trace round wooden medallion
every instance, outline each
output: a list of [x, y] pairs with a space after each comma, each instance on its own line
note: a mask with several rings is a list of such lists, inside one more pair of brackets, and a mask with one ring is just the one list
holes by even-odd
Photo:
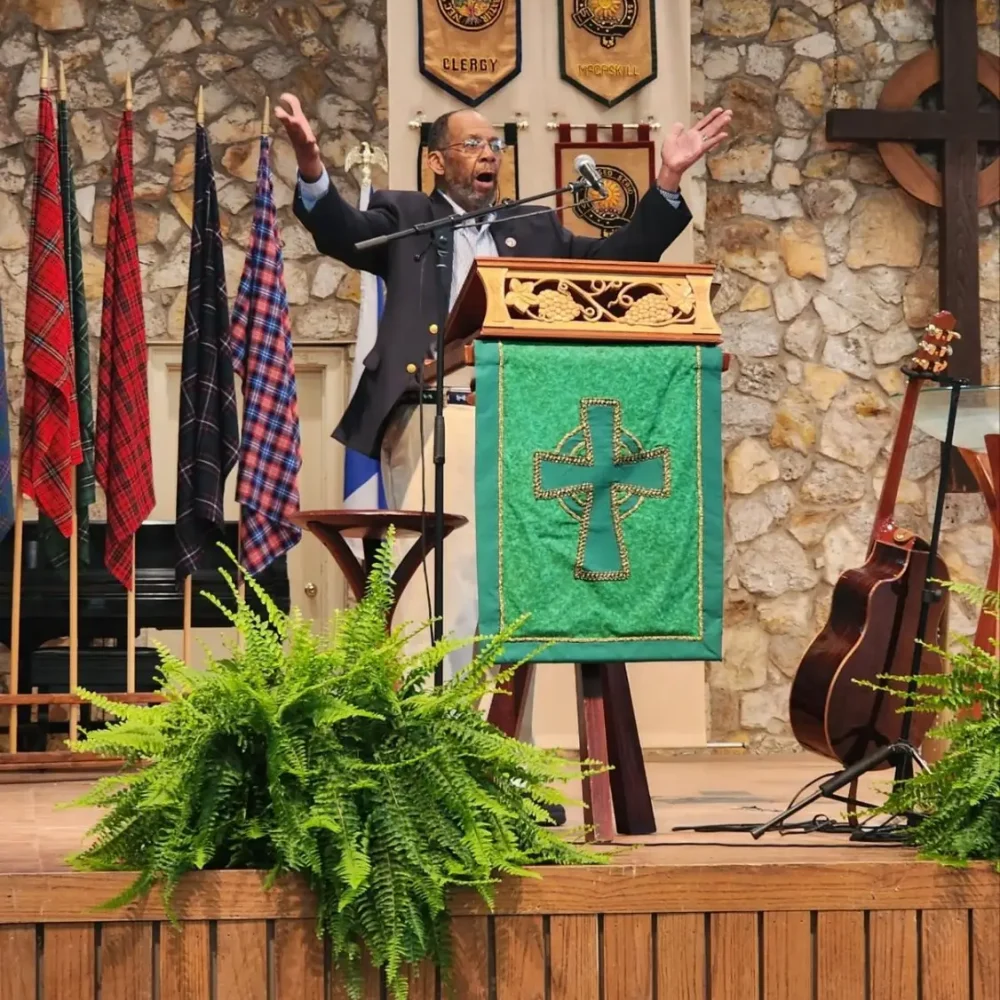
[[[917, 155], [912, 145], [895, 142], [879, 142], [878, 149], [887, 170], [901, 186], [917, 199], [938, 207], [943, 204], [941, 173]], [[936, 49], [930, 49], [903, 65], [886, 83], [877, 106], [879, 110], [911, 110], [923, 92], [941, 81], [940, 52]], [[1000, 200], [1000, 156], [978, 174], [978, 205], [983, 208]], [[1000, 101], [1000, 59], [980, 49], [977, 62], [977, 77], [980, 84]]]

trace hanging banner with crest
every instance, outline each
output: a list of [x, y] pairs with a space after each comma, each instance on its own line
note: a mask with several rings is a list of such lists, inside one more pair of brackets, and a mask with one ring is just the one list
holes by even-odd
[[638, 91], [657, 76], [655, 0], [559, 0], [560, 64], [562, 78], [601, 104], [609, 108]]
[[608, 197], [602, 198], [596, 190], [580, 196], [574, 205], [571, 194], [558, 196], [563, 226], [578, 235], [606, 237], [629, 222], [639, 202], [655, 181], [655, 142], [650, 138], [651, 128], [648, 124], [637, 125], [635, 140], [625, 140], [625, 125], [610, 125], [611, 141], [600, 141], [598, 137], [599, 128], [606, 128], [592, 123], [585, 126], [585, 141], [572, 141], [571, 125], [563, 123], [558, 127], [558, 140], [555, 145], [555, 167], [556, 185], [561, 187], [575, 177], [574, 159], [583, 152], [592, 156], [603, 181]]
[[422, 74], [454, 97], [474, 107], [499, 90], [521, 71], [520, 0], [417, 0], [418, 10], [419, 63]]
[[[499, 200], [519, 198], [518, 149], [517, 145], [519, 128], [517, 122], [507, 122], [502, 125], [502, 133], [506, 148], [500, 159], [500, 165], [498, 181], [498, 196]], [[428, 195], [433, 191], [435, 184], [435, 177], [427, 161], [427, 143], [431, 126], [431, 122], [420, 122], [420, 141], [417, 162], [417, 188]]]

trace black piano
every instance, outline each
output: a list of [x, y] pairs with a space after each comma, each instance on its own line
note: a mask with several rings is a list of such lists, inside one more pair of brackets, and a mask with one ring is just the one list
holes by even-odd
[[[25, 521], [23, 535], [19, 693], [63, 693], [68, 691], [68, 647], [42, 648], [43, 643], [68, 638], [69, 604], [69, 570], [49, 567], [38, 539], [37, 522]], [[105, 522], [90, 522], [88, 566], [80, 562], [78, 578], [79, 610], [79, 650], [78, 673], [80, 685], [100, 693], [126, 690], [127, 593], [104, 567]], [[176, 573], [177, 549], [174, 522], [146, 522], [140, 527], [136, 541], [135, 623], [137, 636], [141, 629], [179, 630], [183, 628], [184, 588]], [[236, 566], [215, 544], [210, 545], [192, 581], [192, 627], [229, 629], [229, 622], [203, 594], [210, 591], [230, 608], [235, 601], [220, 568], [233, 572]], [[9, 648], [11, 632], [13, 539], [12, 530], [0, 544], [0, 641]], [[278, 557], [255, 579], [283, 612], [290, 608], [290, 594], [286, 558]], [[42, 750], [49, 727], [45, 709], [19, 709], [19, 750]], [[157, 650], [136, 647], [136, 690], [155, 691], [154, 674], [160, 660]], [[219, 540], [235, 553], [237, 541], [237, 522], [227, 522]], [[249, 587], [244, 592], [249, 605], [258, 606], [257, 599]]]

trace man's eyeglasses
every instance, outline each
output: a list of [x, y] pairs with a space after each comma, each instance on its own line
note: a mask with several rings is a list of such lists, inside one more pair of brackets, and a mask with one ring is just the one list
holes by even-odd
[[443, 149], [458, 148], [466, 152], [477, 152], [485, 145], [489, 147], [495, 155], [499, 155], [503, 153], [506, 148], [506, 144], [504, 140], [499, 138], [486, 139], [470, 137], [458, 143], [453, 143], [447, 146]]

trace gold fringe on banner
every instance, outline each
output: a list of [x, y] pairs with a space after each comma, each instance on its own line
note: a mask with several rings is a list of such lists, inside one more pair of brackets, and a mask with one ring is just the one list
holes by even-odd
[[[555, 151], [556, 185], [561, 187], [576, 175], [574, 160], [581, 152], [593, 156], [607, 192], [607, 197], [603, 199], [593, 190], [581, 199], [581, 203], [565, 210], [561, 216], [564, 227], [579, 235], [605, 237], [627, 224], [632, 217], [639, 202], [655, 181], [655, 142], [650, 139], [650, 125], [642, 124], [637, 127], [635, 140], [625, 141], [625, 125], [611, 125], [611, 141], [598, 141], [599, 125], [586, 124], [584, 141], [573, 141], [570, 124], [559, 124]], [[560, 207], [571, 204], [567, 196], [559, 196]]]
[[601, 104], [609, 108], [638, 91], [657, 76], [655, 0], [559, 0], [560, 66], [562, 78]]
[[[503, 127], [503, 136], [507, 147], [500, 159], [498, 194], [499, 200], [519, 198], [518, 149], [517, 143], [519, 130], [517, 122], [506, 122]], [[435, 176], [427, 161], [427, 143], [431, 122], [420, 122], [420, 140], [417, 165], [417, 184], [420, 191], [430, 195], [435, 185]]]
[[520, 0], [418, 0], [419, 63], [422, 74], [454, 97], [474, 107], [499, 90], [521, 71]]

